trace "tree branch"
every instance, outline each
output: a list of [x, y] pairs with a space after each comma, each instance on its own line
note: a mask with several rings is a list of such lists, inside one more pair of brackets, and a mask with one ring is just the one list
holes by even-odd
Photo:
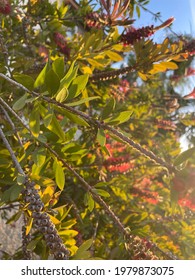
[[0, 126], [0, 137], [1, 137], [4, 144], [9, 152], [13, 162], [15, 166], [19, 173], [23, 175], [24, 177], [25, 175], [25, 174], [15, 155], [14, 152], [11, 147], [2, 129], [1, 128]]
[[167, 163], [162, 159], [157, 156], [152, 152], [143, 147], [138, 143], [134, 142], [134, 141], [127, 137], [121, 132], [120, 132], [116, 129], [111, 127], [108, 125], [104, 124], [104, 123], [94, 119], [88, 115], [78, 110], [66, 105], [56, 101], [56, 100], [50, 98], [45, 96], [43, 96], [33, 91], [31, 91], [22, 85], [20, 83], [16, 82], [5, 75], [1, 73], [0, 72], [0, 76], [16, 86], [37, 97], [38, 97], [47, 102], [51, 104], [53, 104], [64, 109], [85, 119], [88, 123], [98, 127], [101, 127], [111, 132], [129, 145], [133, 148], [137, 150], [138, 152], [164, 168], [166, 168], [170, 173], [175, 172], [178, 170], [172, 165]]

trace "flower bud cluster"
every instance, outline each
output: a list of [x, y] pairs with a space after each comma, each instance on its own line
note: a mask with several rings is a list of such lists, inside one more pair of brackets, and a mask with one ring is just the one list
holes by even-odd
[[64, 244], [57, 231], [48, 214], [42, 211], [44, 207], [44, 205], [41, 200], [37, 189], [34, 188], [35, 183], [31, 182], [27, 182], [25, 190], [23, 192], [24, 197], [24, 201], [28, 204], [28, 208], [32, 213], [32, 218], [34, 219], [33, 224], [43, 235], [46, 241], [46, 243], [51, 252], [54, 256], [55, 259], [64, 260], [68, 259], [69, 253]]
[[146, 38], [149, 37], [155, 33], [155, 30], [153, 25], [149, 26], [148, 26], [137, 29], [133, 27], [130, 27], [127, 31], [126, 33], [121, 35], [121, 42], [122, 42], [126, 45], [132, 45], [136, 42], [142, 39], [142, 38]]

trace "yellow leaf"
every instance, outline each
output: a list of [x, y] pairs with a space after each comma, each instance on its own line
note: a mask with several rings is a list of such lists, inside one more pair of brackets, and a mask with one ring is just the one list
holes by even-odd
[[161, 65], [167, 68], [168, 69], [172, 69], [173, 70], [178, 69], [178, 67], [176, 63], [172, 62], [161, 62]]
[[53, 216], [48, 214], [52, 222], [56, 225], [57, 225], [61, 223], [57, 218]]
[[81, 68], [84, 74], [92, 74], [92, 69], [88, 66], [84, 66]]
[[28, 235], [32, 227], [33, 218], [30, 217], [27, 222], [26, 229], [26, 235]]
[[147, 76], [142, 73], [138, 71], [138, 74], [141, 79], [145, 81], [147, 80]]
[[112, 60], [118, 62], [116, 61], [120, 61], [124, 58], [122, 56], [115, 52], [109, 50], [105, 52], [108, 57]]
[[165, 66], [161, 63], [157, 63], [159, 64], [153, 64], [153, 68], [152, 71], [153, 69], [158, 72], [162, 72], [166, 71], [166, 66]]
[[48, 203], [51, 199], [54, 193], [55, 189], [55, 187], [53, 186], [48, 186], [43, 192], [42, 197], [42, 201], [45, 205], [48, 204]]

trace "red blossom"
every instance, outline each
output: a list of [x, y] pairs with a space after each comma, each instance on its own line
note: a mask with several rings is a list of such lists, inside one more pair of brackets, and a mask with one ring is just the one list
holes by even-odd
[[185, 43], [185, 45], [183, 49], [183, 51], [185, 51], [188, 55], [192, 56], [195, 55], [195, 39], [194, 39], [190, 41]]
[[65, 54], [68, 58], [70, 55], [70, 48], [68, 46], [67, 42], [64, 37], [63, 35], [58, 32], [54, 32], [53, 36], [54, 40], [54, 41], [59, 48], [61, 53]]
[[102, 27], [102, 23], [98, 20], [100, 20], [99, 14], [96, 12], [90, 12], [92, 13], [88, 13], [85, 18], [85, 23], [88, 27], [93, 28], [93, 27], [99, 29]]
[[134, 168], [134, 164], [132, 163], [123, 163], [118, 165], [114, 165], [108, 166], [106, 167], [109, 172], [114, 172], [125, 173]]
[[195, 205], [190, 199], [186, 198], [183, 198], [178, 201], [178, 202], [180, 206], [186, 207], [192, 210], [195, 210]]
[[190, 66], [187, 70], [187, 72], [185, 76], [188, 76], [195, 75], [195, 69], [191, 67]]
[[149, 26], [148, 26], [137, 29], [133, 27], [131, 27], [128, 29], [127, 29], [126, 33], [121, 35], [121, 41], [125, 44], [131, 44], [131, 45], [140, 40], [143, 38], [145, 38], [149, 37], [154, 34], [155, 30], [153, 25]]
[[184, 96], [183, 98], [186, 99], [194, 99], [195, 97], [195, 86], [191, 93], [189, 93], [189, 94]]
[[172, 121], [168, 120], [157, 120], [159, 119], [155, 120], [155, 122], [157, 125], [157, 127], [165, 130], [171, 130], [175, 131], [177, 127]]
[[141, 197], [149, 203], [152, 204], [156, 205], [160, 200], [160, 198], [158, 192], [150, 191], [144, 188], [140, 189], [142, 188], [137, 187], [133, 187], [132, 191], [132, 195], [133, 193], [135, 197], [136, 196]]
[[10, 1], [5, 0], [1, 0], [0, 3], [0, 13], [4, 14], [5, 15], [9, 15], [11, 12], [11, 6], [9, 2]]

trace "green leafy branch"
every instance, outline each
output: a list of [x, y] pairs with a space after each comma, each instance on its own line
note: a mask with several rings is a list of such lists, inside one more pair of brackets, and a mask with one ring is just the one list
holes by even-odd
[[[95, 125], [101, 128], [106, 129], [137, 150], [142, 154], [164, 167], [166, 167], [169, 171], [173, 171], [173, 167], [169, 165], [161, 159], [157, 157], [152, 153], [139, 145], [125, 136], [117, 130], [107, 125], [100, 121], [95, 120], [86, 114], [77, 110], [73, 108], [58, 102], [48, 97], [39, 95], [38, 93], [28, 90], [27, 88], [2, 74], [0, 76], [4, 78], [13, 84], [34, 95], [34, 96], [38, 97], [47, 102], [58, 106], [70, 111], [72, 113], [80, 116], [90, 123], [90, 124]], [[109, 215], [120, 230], [120, 232], [124, 234], [129, 239], [130, 235], [128, 230], [124, 228], [122, 224], [119, 219], [102, 198], [95, 192], [93, 187], [88, 184], [66, 161], [59, 156], [57, 152], [52, 149], [47, 143], [39, 143], [46, 148], [61, 162], [62, 162], [63, 166], [70, 170], [75, 176], [82, 184], [87, 192], [90, 192], [95, 201], [101, 205], [104, 209], [107, 214]], [[30, 133], [32, 135], [31, 131], [14, 111], [1, 97], [0, 102], [21, 122]], [[131, 235], [131, 239], [133, 238]], [[38, 139], [35, 140], [39, 141]]]

